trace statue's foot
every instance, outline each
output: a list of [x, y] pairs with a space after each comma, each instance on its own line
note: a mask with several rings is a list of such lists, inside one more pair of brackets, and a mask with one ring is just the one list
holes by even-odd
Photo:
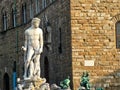
[[26, 80], [31, 79], [25, 75], [23, 75], [23, 79]]

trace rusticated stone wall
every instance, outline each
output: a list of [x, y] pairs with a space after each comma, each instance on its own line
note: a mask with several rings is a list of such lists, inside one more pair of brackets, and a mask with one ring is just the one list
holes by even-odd
[[[72, 44], [72, 62], [73, 78], [73, 82], [74, 90], [77, 90], [80, 84], [80, 80], [81, 76], [84, 71], [88, 71], [90, 75], [90, 84], [91, 82], [93, 88], [95, 88], [95, 86], [99, 86], [104, 87], [105, 90], [119, 90], [120, 86], [120, 66], [119, 68], [120, 62], [120, 50], [116, 48], [116, 39], [115, 26], [116, 22], [120, 20], [119, 18], [120, 10], [120, 1], [118, 0], [70, 0], [71, 16], [71, 20]], [[85, 60], [93, 60], [94, 62], [94, 66], [85, 66]]]

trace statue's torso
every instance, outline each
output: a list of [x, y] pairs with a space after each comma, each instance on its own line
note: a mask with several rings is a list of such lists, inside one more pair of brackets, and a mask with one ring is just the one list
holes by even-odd
[[40, 42], [41, 38], [40, 37], [42, 34], [42, 30], [40, 28], [34, 29], [30, 28], [27, 30], [26, 31], [27, 38], [28, 46], [32, 46], [34, 49], [38, 49], [40, 46]]

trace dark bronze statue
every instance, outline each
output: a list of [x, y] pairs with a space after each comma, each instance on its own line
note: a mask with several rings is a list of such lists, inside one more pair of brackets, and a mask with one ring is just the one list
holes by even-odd
[[[89, 77], [89, 76], [88, 72], [83, 72], [83, 74], [81, 78], [80, 85], [82, 88], [85, 88], [81, 90], [90, 90]], [[80, 90], [80, 89], [79, 88], [79, 90]]]
[[68, 76], [65, 80], [61, 81], [60, 84], [61, 89], [66, 89], [70, 88], [70, 84], [69, 86], [70, 82], [70, 77]]
[[97, 90], [104, 90], [104, 89], [100, 87], [100, 88], [95, 89]]

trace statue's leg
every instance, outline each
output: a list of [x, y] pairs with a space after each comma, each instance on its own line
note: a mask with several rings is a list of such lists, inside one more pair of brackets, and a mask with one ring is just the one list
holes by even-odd
[[29, 72], [29, 76], [27, 77], [31, 77], [29, 78], [33, 77], [34, 68], [34, 64], [32, 60], [30, 62]]
[[90, 88], [89, 84], [86, 84], [87, 88], [87, 90], [91, 89]]
[[40, 70], [41, 72], [40, 67], [40, 55], [36, 55], [36, 57], [34, 61], [34, 75], [36, 75], [40, 77]]
[[27, 76], [27, 73], [30, 62], [31, 59], [34, 53], [34, 51], [32, 47], [29, 47], [28, 50], [27, 56], [24, 66], [24, 78], [28, 77]]

